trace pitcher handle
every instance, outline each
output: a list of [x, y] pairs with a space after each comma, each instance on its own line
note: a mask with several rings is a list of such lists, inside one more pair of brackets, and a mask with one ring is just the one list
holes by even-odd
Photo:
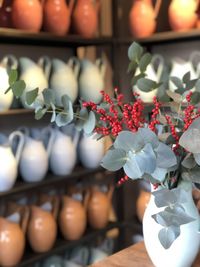
[[106, 66], [105, 62], [102, 58], [98, 58], [100, 59], [97, 59], [95, 63], [98, 68], [99, 68], [102, 78], [104, 78], [106, 70]]
[[158, 79], [159, 82], [161, 77], [161, 76], [164, 69], [164, 58], [159, 54], [155, 54], [152, 58], [151, 64], [152, 63], [153, 65], [155, 61], [158, 60], [159, 60], [158, 68], [157, 70], [157, 74], [156, 72]]
[[80, 63], [79, 59], [75, 57], [71, 57], [68, 61], [68, 65], [70, 66], [73, 71], [76, 78], [78, 78], [78, 76], [80, 69]]
[[47, 56], [42, 56], [44, 57], [40, 57], [38, 60], [38, 64], [43, 70], [46, 78], [49, 82], [50, 76], [52, 65], [51, 59]]
[[49, 134], [49, 138], [48, 140], [46, 149], [48, 157], [49, 157], [51, 152], [55, 137], [55, 134], [53, 130], [49, 125], [48, 127], [44, 128], [41, 132], [42, 136], [45, 134]]
[[19, 141], [15, 155], [16, 161], [18, 165], [20, 158], [23, 148], [25, 141], [24, 135], [23, 133], [19, 131], [16, 131], [12, 133], [9, 136], [9, 142], [12, 148], [12, 144], [15, 137], [18, 137], [19, 139]]
[[101, 0], [96, 0], [96, 12], [98, 16], [100, 10]]
[[157, 18], [159, 13], [162, 2], [162, 0], [157, 0], [155, 4], [154, 10], [155, 18]]
[[17, 59], [14, 55], [10, 54], [9, 54], [5, 56], [4, 56], [2, 60], [2, 64], [8, 69], [17, 69], [18, 65], [18, 63]]
[[24, 126], [21, 126], [16, 129], [21, 132], [26, 136], [28, 137], [29, 135], [29, 131], [28, 127]]
[[71, 18], [72, 11], [74, 6], [75, 0], [70, 0], [69, 3], [69, 15]]
[[114, 191], [114, 185], [110, 185], [109, 188], [108, 192], [107, 193], [108, 198], [111, 203], [111, 201]]

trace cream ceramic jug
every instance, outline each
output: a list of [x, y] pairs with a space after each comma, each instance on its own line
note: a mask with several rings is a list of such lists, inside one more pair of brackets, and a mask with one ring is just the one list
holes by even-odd
[[[5, 143], [0, 145], [0, 167], [1, 165], [0, 172], [0, 192], [3, 192], [11, 189], [13, 186], [17, 177], [18, 171], [18, 164], [23, 147], [24, 143], [24, 137], [22, 133], [18, 131], [16, 131], [10, 134], [8, 139]], [[19, 139], [15, 155], [13, 154], [12, 147], [13, 141], [17, 136]]]
[[[26, 108], [36, 108], [39, 103], [43, 102], [42, 91], [46, 88], [48, 87], [48, 82], [42, 67], [37, 64], [32, 60], [26, 57], [22, 57], [19, 59], [20, 73], [20, 79], [25, 81], [26, 85], [25, 91], [24, 92], [21, 97], [21, 101], [23, 106]], [[26, 104], [25, 94], [35, 88], [39, 88], [39, 94], [37, 98], [34, 103], [30, 106]]]
[[[157, 54], [155, 54], [152, 58], [152, 59], [151, 63], [147, 66], [146, 73], [147, 74], [146, 78], [148, 78], [156, 82], [160, 82], [161, 77], [164, 67], [164, 59], [161, 55]], [[148, 92], [144, 92], [137, 87], [138, 86], [133, 86], [133, 91], [139, 94], [141, 99], [144, 103], [149, 103], [153, 102], [153, 98], [157, 95], [157, 90], [159, 89], [155, 89], [153, 90]], [[140, 74], [140, 70], [138, 68], [136, 71], [136, 75]], [[158, 66], [156, 71], [155, 64], [157, 61], [158, 62]]]
[[71, 57], [67, 63], [66, 63], [59, 59], [53, 59], [51, 63], [51, 69], [49, 73], [49, 87], [55, 91], [56, 101], [57, 105], [61, 106], [61, 97], [66, 94], [68, 95], [72, 102], [76, 102], [75, 101], [78, 95], [78, 84], [77, 79], [80, 67], [80, 64], [77, 58], [73, 57], [72, 58]]
[[20, 173], [24, 181], [29, 182], [38, 182], [45, 178], [45, 176], [48, 170], [48, 159], [49, 155], [48, 154], [52, 140], [53, 137], [50, 138], [46, 150], [45, 148], [41, 137], [37, 137], [33, 135], [40, 131], [39, 129], [32, 129], [32, 135], [30, 135], [28, 128], [24, 127], [21, 127], [18, 129], [25, 133], [25, 142], [20, 159], [19, 166]]
[[[178, 78], [182, 79], [185, 73], [190, 72], [191, 78], [191, 79], [195, 79], [198, 78], [198, 74], [195, 70], [192, 64], [192, 62], [188, 61], [184, 61], [183, 59], [179, 58], [174, 58], [172, 61], [172, 66], [170, 74], [171, 78], [173, 76], [179, 77]], [[169, 88], [173, 93], [176, 89], [176, 86], [174, 85], [172, 81], [169, 81]]]
[[104, 84], [104, 79], [106, 68], [104, 61], [101, 59], [97, 59], [94, 65], [90, 60], [85, 59], [81, 61], [81, 71], [79, 79], [79, 93], [81, 98], [86, 101], [92, 101], [96, 103], [100, 102], [102, 98], [101, 91], [104, 90], [105, 82]]
[[0, 111], [4, 111], [9, 109], [12, 103], [13, 99], [13, 94], [11, 90], [7, 93], [5, 95], [5, 92], [8, 88], [9, 87], [9, 83], [8, 70], [11, 69], [16, 69], [17, 67], [17, 59], [12, 55], [8, 55], [3, 58], [0, 64]]
[[84, 167], [89, 168], [95, 168], [99, 167], [102, 157], [103, 159], [104, 151], [104, 143], [103, 139], [98, 140], [98, 141], [92, 136], [89, 137], [85, 135], [83, 135], [81, 139], [78, 147], [79, 157], [81, 162]]
[[52, 143], [49, 150], [49, 162], [51, 171], [56, 175], [67, 175], [71, 173], [76, 163], [76, 149], [79, 137], [79, 133], [76, 131], [74, 135], [73, 139], [69, 136], [63, 133], [58, 129], [52, 129], [53, 135]]

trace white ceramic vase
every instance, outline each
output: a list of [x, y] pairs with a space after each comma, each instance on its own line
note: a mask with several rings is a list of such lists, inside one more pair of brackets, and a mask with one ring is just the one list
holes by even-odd
[[157, 208], [154, 201], [154, 197], [155, 196], [151, 195], [150, 201], [146, 209], [143, 219], [143, 231], [145, 246], [148, 253], [155, 267], [191, 267], [199, 251], [200, 243], [199, 224], [200, 220], [198, 211], [193, 201], [192, 196], [192, 188], [187, 192], [188, 198], [188, 203], [182, 204], [189, 216], [196, 218], [196, 220], [187, 224], [181, 226], [181, 231], [180, 235], [173, 243], [170, 248], [166, 249], [161, 245], [158, 238], [158, 234], [162, 226], [155, 222], [155, 221], [151, 216], [157, 213], [164, 208]]

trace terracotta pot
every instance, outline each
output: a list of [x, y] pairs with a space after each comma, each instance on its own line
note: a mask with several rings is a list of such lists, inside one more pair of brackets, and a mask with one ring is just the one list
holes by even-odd
[[151, 195], [151, 193], [149, 192], [147, 192], [143, 190], [141, 190], [138, 199], [137, 197], [136, 206], [137, 216], [140, 221], [142, 222], [144, 214], [145, 211], [150, 199]]
[[61, 211], [59, 215], [59, 223], [61, 231], [65, 239], [70, 240], [78, 240], [83, 234], [86, 228], [87, 221], [86, 214], [86, 196], [83, 204], [81, 201], [71, 198], [73, 197], [67, 196], [63, 196], [63, 205]]
[[13, 26], [18, 29], [27, 30], [37, 32], [39, 31], [42, 25], [42, 8], [41, 4], [39, 0], [13, 0], [12, 9], [12, 18]]
[[17, 266], [21, 259], [24, 253], [25, 245], [25, 234], [29, 213], [27, 207], [23, 207], [23, 209], [21, 208], [19, 213], [17, 209], [15, 213], [10, 215], [9, 217], [5, 218], [0, 217], [0, 237], [1, 235], [0, 242], [0, 266]]
[[44, 29], [45, 31], [53, 33], [57, 35], [64, 35], [69, 31], [71, 12], [74, 4], [74, 0], [70, 0], [69, 4], [69, 8], [67, 5], [65, 0], [44, 0]]
[[129, 20], [130, 30], [132, 35], [137, 38], [142, 38], [147, 37], [151, 35], [155, 32], [156, 28], [156, 18], [158, 14], [161, 4], [161, 0], [157, 0], [156, 3], [155, 8], [154, 8], [151, 0], [134, 0], [133, 5], [129, 14]]
[[196, 10], [197, 12], [198, 4], [199, 0], [192, 0], [188, 1], [182, 0], [172, 0], [168, 10], [169, 20], [170, 25], [173, 31], [183, 31], [188, 30], [194, 27], [196, 22], [197, 22], [197, 17]]
[[31, 246], [34, 251], [37, 252], [41, 253], [49, 251], [53, 246], [55, 242], [57, 234], [57, 226], [56, 221], [53, 215], [54, 213], [54, 209], [49, 211], [43, 209], [43, 208], [35, 206], [31, 206], [31, 213], [29, 223], [28, 222], [27, 235], [28, 239]]
[[98, 13], [100, 5], [100, 0], [96, 0], [96, 5], [94, 4], [92, 0], [78, 0], [74, 11], [72, 16], [73, 28], [76, 34], [77, 33], [86, 38], [90, 38], [94, 36], [97, 30], [98, 24]]
[[104, 228], [107, 224], [109, 219], [109, 214], [111, 202], [111, 200], [114, 188], [111, 186], [107, 193], [101, 192], [98, 187], [95, 186], [91, 188], [90, 193], [90, 197], [88, 203], [87, 209], [88, 217], [88, 221], [92, 228], [93, 227], [95, 229], [100, 229]]
[[0, 27], [6, 27], [11, 28], [12, 26], [11, 14], [12, 8], [11, 9], [12, 4], [12, 0], [4, 0], [3, 3], [3, 4], [0, 9]]

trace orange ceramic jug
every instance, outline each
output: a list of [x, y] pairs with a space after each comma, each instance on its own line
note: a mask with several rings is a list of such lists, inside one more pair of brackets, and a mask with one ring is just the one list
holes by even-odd
[[71, 16], [71, 12], [74, 4], [74, 0], [70, 0], [69, 4], [69, 8], [67, 5], [65, 0], [43, 0], [44, 4], [44, 29], [45, 31], [53, 33], [57, 35], [64, 35], [68, 32], [70, 24]]
[[111, 186], [110, 187], [107, 193], [102, 192], [97, 186], [93, 186], [90, 190], [90, 197], [88, 203], [87, 209], [88, 219], [89, 224], [95, 229], [100, 229], [104, 228], [107, 224], [109, 219], [109, 214], [111, 202], [111, 200], [114, 188], [115, 187]]
[[198, 4], [199, 0], [192, 0], [188, 1], [182, 0], [172, 0], [170, 4], [168, 12], [169, 18], [169, 22], [172, 29], [172, 30], [177, 31], [183, 31], [188, 30], [194, 27], [196, 22], [197, 22], [197, 16], [196, 12], [198, 7]]
[[100, 0], [96, 0], [96, 5], [94, 4], [92, 0], [77, 0], [77, 3], [74, 11], [72, 17], [73, 28], [75, 32], [76, 33], [86, 38], [90, 38], [94, 36], [98, 26], [98, 15], [100, 4]]
[[141, 190], [136, 202], [136, 210], [138, 219], [142, 222], [144, 214], [145, 211], [150, 199], [151, 195], [151, 193], [143, 190]]
[[4, 218], [0, 217], [0, 266], [16, 266], [20, 261], [23, 255], [25, 247], [25, 231], [29, 213], [27, 209], [25, 207], [24, 210], [23, 215], [21, 212], [21, 214], [17, 212], [13, 214], [6, 218]]
[[83, 234], [86, 228], [87, 221], [86, 214], [86, 207], [88, 196], [86, 195], [83, 201], [83, 203], [80, 201], [69, 196], [63, 196], [62, 201], [63, 203], [61, 211], [59, 215], [59, 225], [62, 233], [65, 239], [70, 240], [78, 240]]
[[153, 8], [152, 0], [134, 0], [133, 5], [129, 14], [129, 20], [130, 30], [132, 35], [137, 38], [142, 38], [147, 37], [151, 35], [155, 32], [156, 28], [156, 18], [158, 14], [161, 4], [161, 0], [157, 0], [156, 3], [155, 8]]
[[12, 26], [11, 16], [11, 12], [12, 8], [11, 9], [12, 4], [12, 0], [4, 0], [2, 5], [0, 9], [0, 27], [7, 27], [11, 28]]
[[30, 244], [32, 248], [35, 252], [37, 252], [41, 253], [49, 251], [53, 246], [55, 242], [57, 234], [57, 226], [55, 216], [57, 212], [57, 203], [56, 205], [57, 199], [55, 199], [55, 203], [53, 204], [49, 202], [47, 202], [41, 206], [40, 207], [36, 206], [31, 206], [30, 211], [30, 217], [27, 229], [27, 236]]
[[13, 0], [12, 9], [12, 18], [13, 26], [18, 29], [27, 30], [37, 32], [39, 31], [42, 25], [42, 6], [39, 0]]

